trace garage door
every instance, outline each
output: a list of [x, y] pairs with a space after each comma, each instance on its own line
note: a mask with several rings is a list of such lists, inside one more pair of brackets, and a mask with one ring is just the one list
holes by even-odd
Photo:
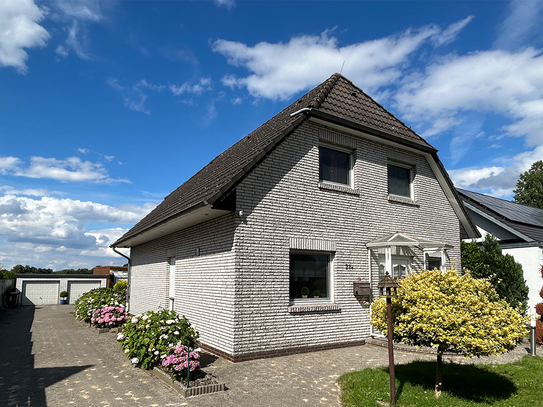
[[59, 303], [59, 281], [54, 281], [42, 282], [44, 281], [34, 282], [29, 281], [23, 283], [23, 290], [22, 305], [51, 305]]
[[93, 289], [98, 288], [102, 285], [99, 281], [92, 281], [90, 282], [68, 282], [68, 289], [69, 295], [68, 299], [70, 304], [75, 304], [75, 301], [85, 293]]

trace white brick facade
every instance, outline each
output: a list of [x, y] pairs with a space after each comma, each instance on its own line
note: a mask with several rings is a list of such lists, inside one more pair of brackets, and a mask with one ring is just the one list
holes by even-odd
[[[369, 282], [370, 266], [366, 242], [397, 232], [439, 241], [455, 246], [447, 254], [460, 267], [460, 239], [459, 220], [424, 156], [306, 122], [292, 133], [237, 185], [236, 190], [236, 212], [132, 248], [131, 260], [130, 299], [132, 313], [168, 307], [168, 260], [176, 254], [176, 285], [175, 310], [187, 317], [199, 333], [202, 344], [234, 357], [265, 352], [357, 342], [370, 336], [369, 307], [353, 295], [353, 282], [359, 278]], [[333, 257], [330, 303], [292, 304], [289, 297], [289, 255], [291, 250], [310, 250], [331, 253]], [[354, 159], [352, 188], [319, 183], [319, 143], [333, 143], [352, 150]], [[414, 201], [389, 199], [387, 187], [387, 163], [390, 159], [414, 165]], [[415, 249], [413, 269], [423, 268], [422, 252]], [[374, 255], [371, 266], [373, 286], [377, 284], [378, 266]]]

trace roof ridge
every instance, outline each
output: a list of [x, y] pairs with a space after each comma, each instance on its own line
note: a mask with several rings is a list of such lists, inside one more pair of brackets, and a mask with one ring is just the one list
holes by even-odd
[[330, 92], [334, 87], [339, 79], [342, 75], [338, 73], [334, 73], [329, 79], [322, 83], [321, 90], [317, 94], [313, 100], [311, 100], [308, 106], [312, 108], [318, 109], [323, 101], [324, 101]]

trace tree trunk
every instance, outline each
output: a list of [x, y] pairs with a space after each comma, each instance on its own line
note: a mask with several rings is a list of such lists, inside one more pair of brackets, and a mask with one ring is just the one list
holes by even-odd
[[436, 373], [435, 394], [435, 398], [439, 398], [441, 394], [442, 388], [442, 360], [443, 350], [440, 345], [438, 348], [437, 354]]

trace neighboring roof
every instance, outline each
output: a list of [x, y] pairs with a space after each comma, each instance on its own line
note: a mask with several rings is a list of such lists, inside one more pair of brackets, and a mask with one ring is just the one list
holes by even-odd
[[[336, 73], [327, 80], [300, 98], [247, 136], [219, 155], [191, 178], [169, 195], [152, 211], [111, 246], [118, 247], [124, 242], [129, 247], [129, 240], [198, 207], [216, 204], [234, 189], [232, 188], [296, 128], [311, 116], [319, 116], [324, 120], [334, 119], [342, 125], [353, 126], [366, 133], [420, 150], [433, 155], [454, 196], [456, 195], [449, 178], [436, 155], [436, 150], [428, 143], [343, 76]], [[465, 211], [460, 200], [456, 197], [459, 203], [460, 211]], [[293, 114], [302, 110], [304, 114]], [[474, 224], [472, 229], [477, 233]], [[466, 211], [466, 217], [470, 221]]]
[[473, 205], [477, 209], [492, 217], [498, 222], [512, 228], [534, 240], [543, 241], [543, 210], [541, 209], [509, 201], [483, 194], [475, 192], [457, 188], [457, 190], [465, 203]]

